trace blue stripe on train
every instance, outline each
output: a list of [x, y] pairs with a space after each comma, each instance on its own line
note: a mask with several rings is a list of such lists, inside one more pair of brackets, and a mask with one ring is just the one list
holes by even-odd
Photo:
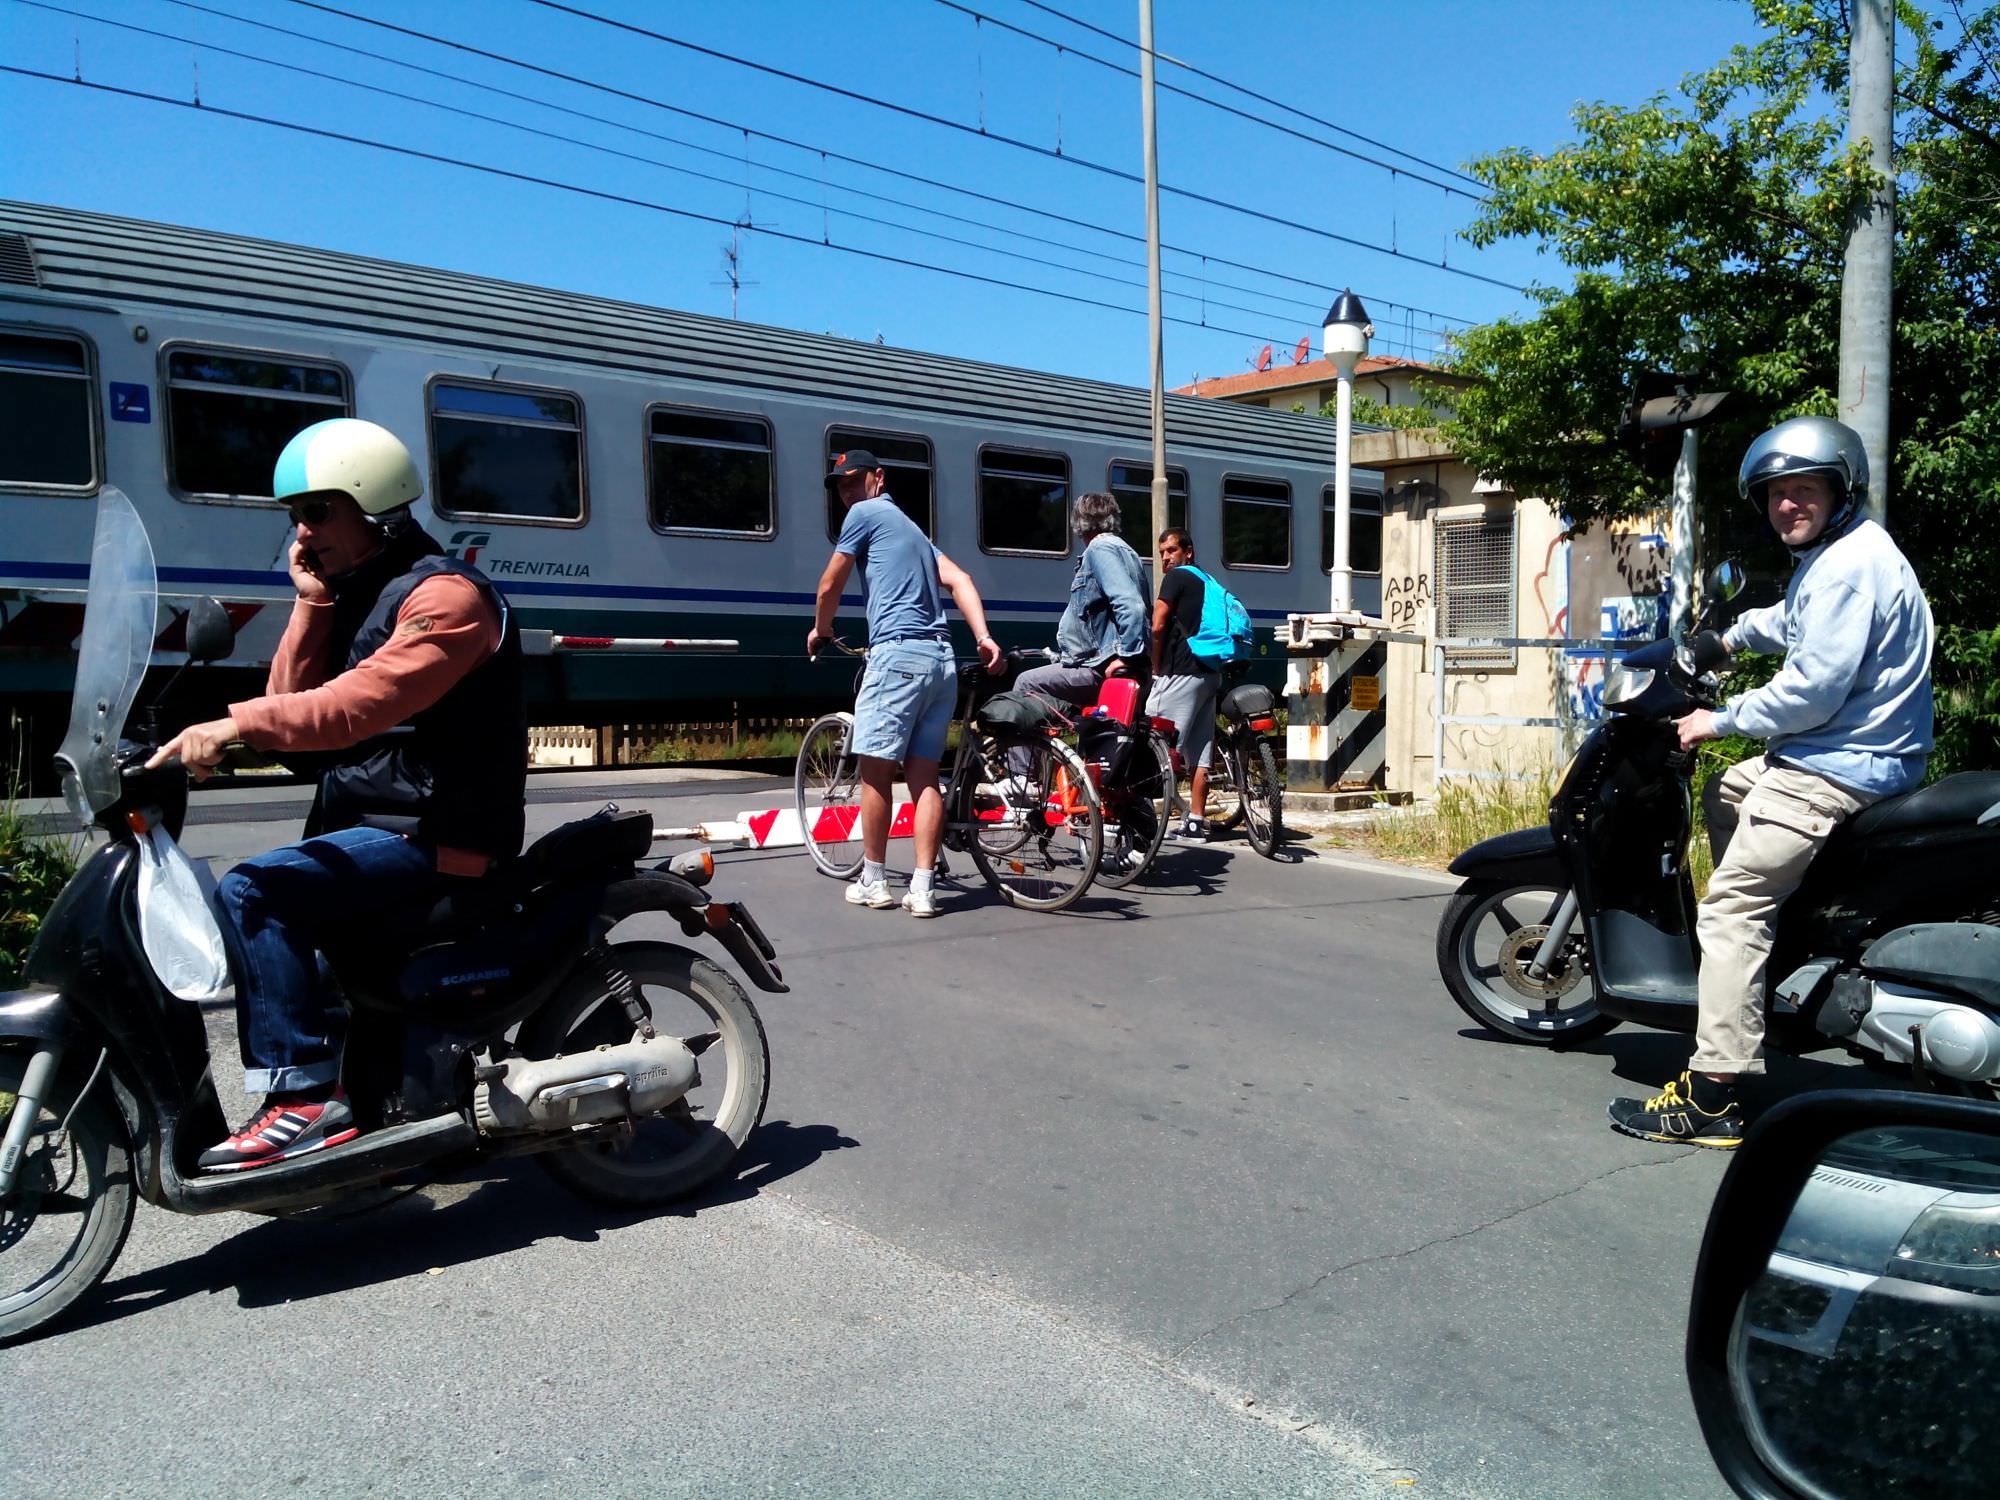
[[[728, 602], [813, 606], [816, 597], [811, 593], [720, 589], [677, 589], [627, 585], [547, 583], [502, 577], [494, 581], [507, 592], [518, 595], [548, 595], [581, 598], [614, 598], [693, 602]], [[189, 584], [290, 585], [289, 573], [258, 570], [206, 569], [163, 567], [158, 570], [162, 582]], [[0, 576], [88, 579], [88, 565], [0, 560]], [[987, 599], [988, 609], [1060, 615], [1064, 603], [1034, 600]], [[1249, 613], [1255, 619], [1280, 620], [1287, 618], [1288, 611], [1251, 609]], [[843, 596], [842, 606], [859, 607], [863, 601], [859, 596]]]

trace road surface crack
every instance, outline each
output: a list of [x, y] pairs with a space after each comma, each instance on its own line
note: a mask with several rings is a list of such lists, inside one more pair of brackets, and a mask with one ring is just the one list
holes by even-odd
[[1700, 1154], [1696, 1147], [1614, 1168], [1589, 1178], [1572, 1187], [1509, 1210], [1483, 1222], [1452, 1233], [1440, 1235], [1405, 1249], [1360, 1257], [1329, 1268], [1269, 1305], [1251, 1308], [1224, 1318], [1171, 1353], [1170, 1360], [1177, 1362], [1186, 1357], [1193, 1349], [1235, 1324], [1281, 1310], [1334, 1277], [1367, 1266], [1398, 1261], [1444, 1245], [1467, 1239], [1558, 1201], [1576, 1195], [1600, 1183], [1627, 1172], [1657, 1167]]

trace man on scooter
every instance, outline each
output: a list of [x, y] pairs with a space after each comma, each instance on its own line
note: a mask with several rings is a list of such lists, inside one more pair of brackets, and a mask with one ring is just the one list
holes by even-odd
[[479, 877], [518, 853], [524, 827], [526, 721], [518, 633], [505, 598], [480, 571], [450, 556], [410, 516], [423, 487], [408, 450], [393, 434], [370, 422], [341, 418], [310, 425], [294, 437], [277, 460], [272, 489], [295, 525], [288, 566], [298, 597], [270, 670], [267, 695], [231, 705], [227, 717], [187, 728], [151, 757], [154, 767], [177, 757], [198, 780], [212, 772], [232, 742], [310, 758], [324, 768], [303, 841], [248, 859], [224, 876], [219, 891], [234, 975], [239, 1036], [248, 1092], [266, 1097], [249, 1122], [199, 1158], [204, 1170], [235, 1172], [341, 1143], [358, 1132], [338, 1082], [345, 1012], [325, 987], [316, 951], [331, 932], [425, 912], [459, 879]]
[[1913, 789], [1922, 781], [1933, 732], [1931, 615], [1917, 577], [1884, 529], [1863, 515], [1870, 474], [1859, 434], [1830, 418], [1802, 417], [1779, 424], [1752, 443], [1739, 472], [1739, 493], [1757, 504], [1794, 558], [1795, 570], [1782, 603], [1745, 613], [1723, 635], [1732, 650], [1784, 651], [1784, 665], [1770, 683], [1731, 699], [1719, 713], [1699, 708], [1677, 722], [1682, 751], [1717, 736], [1739, 733], [1767, 739], [1767, 753], [1730, 768], [1721, 779], [1721, 799], [1739, 812], [1737, 826], [1697, 913], [1700, 964], [1696, 1048], [1688, 1069], [1651, 1099], [1615, 1099], [1608, 1108], [1613, 1129], [1645, 1139], [1728, 1149], [1739, 1143], [1744, 1124], [1735, 1089], [1738, 1076], [1763, 1072], [1766, 974], [1778, 913], [1838, 824], [1877, 800]]

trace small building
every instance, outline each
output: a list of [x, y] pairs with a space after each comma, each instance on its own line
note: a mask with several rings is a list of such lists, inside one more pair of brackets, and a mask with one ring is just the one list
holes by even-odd
[[[1175, 394], [1217, 399], [1282, 411], [1317, 412], [1336, 401], [1336, 376], [1332, 363], [1323, 358], [1193, 382], [1175, 389]], [[1371, 400], [1385, 408], [1422, 405], [1414, 387], [1420, 379], [1432, 385], [1464, 383], [1461, 379], [1422, 362], [1390, 357], [1366, 357], [1357, 366], [1354, 389], [1357, 398]]]

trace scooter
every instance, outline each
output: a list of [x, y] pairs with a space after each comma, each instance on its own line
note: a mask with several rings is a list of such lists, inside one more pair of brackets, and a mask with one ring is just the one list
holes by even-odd
[[[149, 957], [138, 898], [142, 864], [178, 835], [188, 807], [187, 772], [177, 764], [145, 769], [153, 746], [120, 738], [155, 641], [156, 580], [151, 545], [129, 500], [108, 486], [100, 498], [70, 732], [57, 757], [70, 810], [105, 834], [47, 913], [25, 966], [27, 987], [0, 997], [0, 1342], [18, 1338], [58, 1317], [104, 1278], [127, 1238], [137, 1195], [170, 1212], [284, 1214], [363, 1207], [476, 1162], [530, 1154], [575, 1193], [620, 1207], [656, 1204], [696, 1191], [725, 1171], [764, 1113], [769, 1056], [761, 1019], [742, 987], [718, 964], [675, 942], [608, 940], [613, 927], [639, 913], [664, 913], [691, 939], [714, 938], [761, 991], [786, 991], [773, 948], [745, 907], [707, 895], [714, 864], [705, 851], [641, 869], [652, 843], [650, 815], [611, 809], [555, 830], [501, 869], [391, 929], [378, 923], [328, 945], [324, 954], [350, 1014], [341, 1078], [362, 1133], [309, 1155], [221, 1175], [198, 1172], [196, 1157], [227, 1134], [199, 1006], [175, 997]], [[189, 664], [227, 657], [234, 633], [219, 603], [199, 600], [186, 617]]]
[[[1680, 751], [1674, 720], [1697, 707], [1716, 708], [1728, 649], [1714, 630], [1697, 630], [1684, 645], [1655, 641], [1610, 664], [1604, 696], [1608, 719], [1590, 733], [1559, 778], [1547, 825], [1490, 838], [1461, 854], [1448, 868], [1464, 880], [1441, 916], [1435, 949], [1441, 977], [1457, 1004], [1487, 1031], [1513, 1041], [1557, 1047], [1599, 1037], [1623, 1022], [1692, 1033], [1697, 1014], [1695, 896], [1687, 858], [1692, 829], [1691, 754]], [[1767, 1045], [1794, 1054], [1838, 1047], [1930, 1089], [1992, 1099], [2000, 1083], [2000, 884], [2000, 772], [1967, 772], [1874, 804], [1837, 828], [1780, 914], [1767, 989]], [[1706, 583], [1712, 610], [1741, 589], [1742, 570], [1724, 562]]]

